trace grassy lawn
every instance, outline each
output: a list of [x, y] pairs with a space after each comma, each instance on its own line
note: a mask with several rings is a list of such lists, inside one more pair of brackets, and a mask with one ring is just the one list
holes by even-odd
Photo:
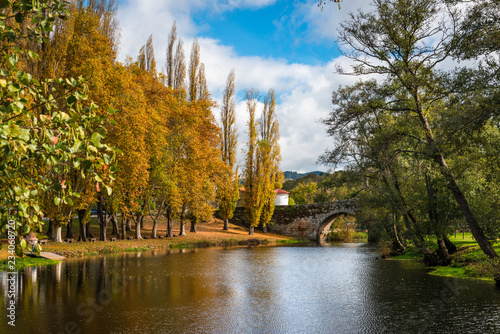
[[[67, 257], [93, 256], [103, 254], [122, 252], [132, 252], [143, 251], [167, 247], [174, 248], [247, 245], [268, 244], [279, 244], [304, 242], [295, 238], [271, 233], [264, 234], [256, 230], [253, 236], [248, 235], [248, 229], [230, 223], [228, 231], [223, 231], [223, 222], [215, 219], [207, 223], [201, 223], [197, 225], [197, 233], [189, 233], [190, 224], [186, 226], [186, 236], [180, 236], [172, 238], [151, 239], [152, 221], [145, 219], [144, 227], [141, 231], [141, 236], [150, 238], [141, 240], [135, 239], [135, 231], [127, 232], [127, 237], [133, 237], [133, 240], [101, 241], [91, 242], [77, 242], [79, 231], [78, 221], [74, 221], [73, 225], [74, 243], [63, 243], [49, 242], [42, 247], [44, 252], [52, 252]], [[7, 240], [4, 235], [0, 241], [3, 247], [0, 251], [0, 270], [6, 270], [8, 254], [7, 247]], [[16, 266], [22, 268], [28, 265], [41, 265], [50, 264], [41, 259], [25, 259], [16, 258]], [[99, 238], [99, 228], [97, 220], [93, 217], [90, 230], [93, 236]], [[161, 222], [157, 232], [159, 237], [166, 235], [166, 224]], [[179, 223], [174, 223], [174, 235], [179, 235]], [[111, 236], [112, 227], [108, 227], [107, 234], [108, 240]], [[67, 228], [63, 227], [63, 238]], [[40, 233], [39, 238], [44, 235]]]
[[[430, 273], [432, 275], [448, 277], [471, 278], [477, 279], [492, 280], [497, 275], [500, 270], [499, 266], [491, 262], [484, 254], [473, 237], [471, 233], [460, 234], [447, 236], [457, 247], [457, 252], [452, 255], [452, 260], [450, 266], [432, 267]], [[403, 260], [422, 260], [423, 256], [415, 247], [411, 246], [400, 255], [392, 257], [392, 259]], [[492, 244], [497, 253], [500, 254], [500, 240]]]
[[[493, 264], [484, 254], [473, 237], [471, 233], [460, 233], [455, 236], [454, 234], [449, 236], [449, 239], [456, 245], [458, 249], [456, 253], [452, 254], [452, 261], [449, 266], [439, 267], [433, 267], [430, 274], [439, 276], [469, 278], [492, 280], [499, 270], [498, 265]], [[409, 248], [401, 255], [394, 257], [396, 259], [422, 259], [422, 256], [414, 247]], [[498, 241], [493, 244], [495, 251], [500, 254], [500, 242]]]

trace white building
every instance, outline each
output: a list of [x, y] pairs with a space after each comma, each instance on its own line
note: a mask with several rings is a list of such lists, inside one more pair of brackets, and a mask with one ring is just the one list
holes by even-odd
[[274, 190], [275, 194], [276, 194], [275, 199], [275, 205], [278, 206], [288, 205], [289, 199], [289, 192], [285, 191], [281, 189], [278, 189]]

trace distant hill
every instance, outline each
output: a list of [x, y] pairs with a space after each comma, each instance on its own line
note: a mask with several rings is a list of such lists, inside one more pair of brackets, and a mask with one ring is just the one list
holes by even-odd
[[326, 174], [325, 172], [319, 171], [315, 171], [303, 173], [300, 173], [292, 171], [286, 171], [285, 170], [284, 175], [285, 180], [288, 179], [296, 180], [301, 178], [307, 175], [311, 174], [315, 174], [319, 176]]

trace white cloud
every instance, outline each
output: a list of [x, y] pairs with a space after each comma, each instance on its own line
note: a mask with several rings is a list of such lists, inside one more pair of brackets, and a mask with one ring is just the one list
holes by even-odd
[[[236, 75], [236, 86], [240, 98], [237, 102], [237, 124], [239, 132], [239, 145], [240, 165], [244, 162], [242, 153], [246, 139], [246, 124], [248, 117], [245, 104], [241, 92], [248, 88], [256, 88], [264, 95], [269, 88], [275, 88], [278, 102], [277, 112], [280, 125], [282, 160], [282, 169], [299, 171], [326, 170], [325, 166], [316, 166], [315, 161], [331, 143], [322, 124], [317, 121], [326, 117], [331, 109], [331, 92], [341, 84], [353, 83], [357, 78], [335, 75], [333, 66], [337, 63], [350, 64], [349, 60], [342, 58], [334, 60], [325, 65], [319, 66], [292, 64], [283, 59], [238, 56], [231, 46], [223, 45], [217, 40], [200, 37], [201, 59], [205, 64], [208, 86], [215, 100], [220, 103], [222, 94], [228, 73], [234, 68]], [[154, 35], [155, 54], [158, 67], [161, 71], [165, 60], [165, 52], [168, 34], [175, 19], [176, 19], [178, 36], [185, 41], [186, 58], [190, 53], [190, 45], [194, 36], [203, 28], [196, 25], [191, 18], [192, 12], [201, 8], [212, 9], [224, 5], [236, 8], [271, 5], [275, 0], [244, 0], [206, 1], [198, 0], [186, 1], [136, 0], [119, 9], [119, 17], [122, 28], [122, 42], [120, 59], [124, 60], [127, 54], [135, 58], [140, 47], [144, 45], [150, 34]], [[313, 7], [321, 15], [328, 15], [329, 8], [321, 14], [319, 8]], [[333, 5], [335, 11], [334, 15], [338, 15], [338, 8]], [[220, 110], [213, 110], [217, 118]], [[343, 6], [341, 13], [345, 10]]]
[[265, 7], [274, 4], [277, 0], [224, 0], [220, 1], [213, 1], [216, 9], [220, 11], [226, 10], [230, 10], [238, 8], [248, 8], [255, 9]]
[[366, 0], [346, 1], [341, 3], [341, 7], [340, 11], [337, 4], [331, 3], [327, 3], [321, 11], [318, 7], [316, 0], [308, 0], [307, 2], [302, 4], [297, 7], [292, 15], [294, 21], [303, 22], [307, 24], [309, 32], [309, 37], [318, 40], [336, 40], [338, 37], [338, 30], [340, 27], [340, 23], [350, 18], [350, 13], [356, 13], [360, 8], [364, 11], [370, 10], [372, 6], [370, 4], [373, 0]]

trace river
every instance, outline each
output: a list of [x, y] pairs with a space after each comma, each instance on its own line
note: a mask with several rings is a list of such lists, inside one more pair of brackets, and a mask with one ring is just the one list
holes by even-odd
[[[168, 250], [133, 253], [66, 261], [54, 266], [24, 269], [17, 280], [15, 327], [9, 326], [6, 316], [0, 324], [0, 333], [89, 333], [93, 334], [108, 333], [120, 334], [137, 333], [482, 333], [500, 333], [500, 291], [493, 283], [476, 280], [445, 278], [430, 276], [422, 264], [409, 261], [379, 260], [375, 249], [366, 244], [337, 244], [315, 247], [257, 247]], [[0, 273], [1, 309], [6, 310], [9, 302], [8, 295], [7, 273]]]

